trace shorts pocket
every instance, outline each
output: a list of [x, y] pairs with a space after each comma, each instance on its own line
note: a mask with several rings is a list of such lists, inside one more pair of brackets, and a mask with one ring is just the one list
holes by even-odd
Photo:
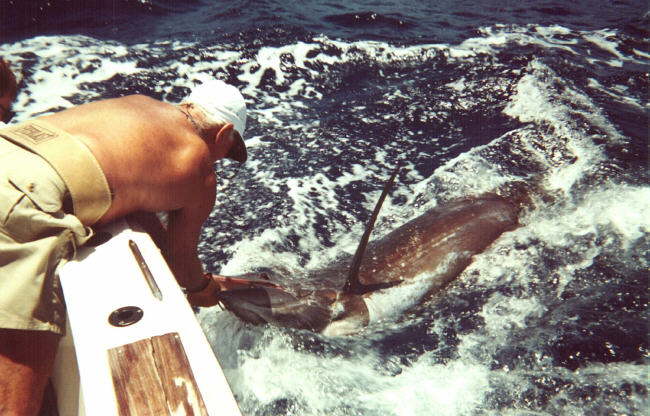
[[38, 182], [29, 180], [28, 178], [18, 178], [10, 177], [9, 182], [20, 192], [32, 201], [37, 208], [43, 212], [54, 213], [61, 210], [62, 204], [62, 197], [64, 191], [46, 177], [42, 178]]
[[2, 204], [4, 213], [2, 225], [2, 231], [16, 241], [22, 243], [33, 241], [50, 236], [59, 234], [64, 227], [61, 223], [61, 219], [64, 215], [63, 211], [48, 212], [41, 208], [56, 209], [55, 204], [51, 204], [43, 203], [42, 199], [38, 200], [39, 194], [33, 192], [34, 198], [20, 189], [10, 180], [8, 184], [2, 187], [4, 193], [9, 196], [9, 204]]
[[0, 223], [5, 225], [8, 221], [10, 216], [16, 207], [21, 201], [22, 199], [26, 197], [25, 194], [18, 189], [13, 186], [8, 180], [4, 180], [6, 181], [0, 187]]

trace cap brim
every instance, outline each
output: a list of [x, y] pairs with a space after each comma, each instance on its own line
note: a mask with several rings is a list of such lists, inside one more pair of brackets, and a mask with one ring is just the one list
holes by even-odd
[[243, 163], [247, 160], [247, 150], [244, 142], [240, 134], [235, 130], [234, 133], [234, 141], [231, 147], [226, 155], [226, 159], [227, 158]]

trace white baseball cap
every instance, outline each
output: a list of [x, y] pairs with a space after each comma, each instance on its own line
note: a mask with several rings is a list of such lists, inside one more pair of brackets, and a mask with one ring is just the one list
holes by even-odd
[[246, 160], [247, 156], [246, 147], [243, 139], [246, 123], [246, 105], [243, 97], [237, 88], [227, 84], [220, 80], [212, 80], [195, 87], [191, 93], [184, 101], [199, 106], [205, 113], [210, 118], [214, 121], [221, 122], [229, 122], [233, 123], [235, 132], [235, 141], [232, 146], [226, 157], [242, 162]]

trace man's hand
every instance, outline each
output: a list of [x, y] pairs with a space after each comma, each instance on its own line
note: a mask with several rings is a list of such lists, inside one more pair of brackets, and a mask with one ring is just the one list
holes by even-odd
[[206, 286], [200, 290], [195, 292], [188, 292], [187, 297], [188, 302], [193, 306], [206, 307], [210, 307], [216, 305], [219, 301], [217, 297], [217, 293], [221, 290], [219, 283], [214, 279], [212, 274], [207, 273], [204, 277], [209, 280]]

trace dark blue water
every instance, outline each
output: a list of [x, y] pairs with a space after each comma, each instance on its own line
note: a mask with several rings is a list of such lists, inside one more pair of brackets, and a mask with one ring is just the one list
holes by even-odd
[[86, 0], [2, 0], [2, 28], [0, 34], [9, 41], [42, 34], [83, 34], [130, 43], [171, 38], [187, 38], [210, 39], [233, 36], [260, 37], [269, 32], [280, 30], [298, 38], [307, 34], [321, 33], [331, 37], [357, 40], [368, 39], [407, 43], [458, 42], [468, 37], [479, 27], [500, 24], [525, 25], [531, 23], [547, 26], [559, 25], [576, 30], [596, 30], [604, 28], [626, 28], [642, 38], [647, 32], [647, 1], [604, 0], [568, 2], [523, 0], [492, 1], [446, 0], [431, 2], [413, 1], [369, 1], [333, 2], [309, 0], [303, 1], [277, 1], [143, 0], [102, 0], [90, 2]]
[[319, 285], [303, 281], [309, 270], [321, 268], [354, 249], [382, 186], [397, 161], [404, 165], [376, 228], [376, 235], [385, 233], [432, 207], [458, 197], [470, 197], [520, 183], [535, 184], [534, 204], [522, 215], [520, 228], [502, 236], [441, 294], [350, 337], [332, 337], [243, 324], [226, 312], [209, 309], [199, 315], [245, 415], [301, 415], [648, 414], [648, 249], [650, 245], [650, 188], [648, 184], [648, 77], [650, 57], [647, 1], [616, 1], [357, 1], [344, 3], [308, 1], [1, 1], [0, 55], [10, 58], [21, 80], [17, 120], [101, 98], [140, 93], [177, 103], [195, 83], [215, 76], [241, 87], [249, 105], [248, 142], [250, 161], [241, 167], [225, 162], [216, 166], [220, 178], [218, 202], [206, 225], [199, 249], [208, 270], [236, 274], [266, 268], [285, 270], [283, 285]]

